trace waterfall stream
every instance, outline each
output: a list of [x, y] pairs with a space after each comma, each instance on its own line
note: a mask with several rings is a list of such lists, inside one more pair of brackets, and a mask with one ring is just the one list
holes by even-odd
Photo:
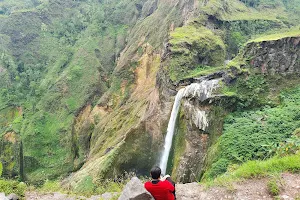
[[[180, 108], [181, 100], [183, 98], [196, 98], [200, 100], [201, 102], [211, 97], [212, 93], [215, 88], [217, 88], [219, 81], [219, 79], [214, 79], [212, 80], [205, 80], [200, 83], [193, 83], [184, 88], [180, 89], [176, 95], [171, 114], [168, 125], [167, 132], [165, 139], [165, 141], [163, 153], [160, 160], [160, 167], [163, 175], [167, 174], [166, 173], [167, 164], [174, 134], [177, 116]], [[208, 121], [207, 119], [204, 111], [199, 111], [198, 115], [196, 117], [199, 125], [200, 124], [204, 124], [208, 126]], [[196, 126], [199, 128], [201, 127]]]

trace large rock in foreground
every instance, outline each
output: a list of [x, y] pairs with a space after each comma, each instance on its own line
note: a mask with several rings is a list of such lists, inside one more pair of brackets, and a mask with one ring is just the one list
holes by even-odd
[[149, 192], [145, 189], [143, 184], [137, 177], [133, 177], [130, 181], [125, 187], [121, 195], [118, 200], [154, 200], [154, 199]]
[[5, 197], [5, 193], [0, 193], [0, 200], [8, 200], [6, 196]]

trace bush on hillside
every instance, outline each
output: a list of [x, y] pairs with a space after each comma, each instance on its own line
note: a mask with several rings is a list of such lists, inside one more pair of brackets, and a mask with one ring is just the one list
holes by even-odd
[[[204, 174], [205, 179], [211, 179], [225, 172], [228, 166], [232, 164], [240, 164], [252, 160], [264, 160], [276, 154], [285, 155], [299, 152], [300, 140], [298, 136], [299, 132], [298, 127], [300, 127], [300, 87], [281, 94], [281, 105], [273, 108], [267, 106], [259, 110], [239, 111], [229, 115], [225, 120], [223, 134], [217, 142], [218, 150], [210, 169]], [[278, 145], [278, 148], [274, 150]]]
[[25, 183], [11, 180], [6, 180], [0, 179], [0, 191], [6, 193], [4, 194], [9, 194], [14, 193], [18, 195], [19, 196], [25, 196], [25, 192], [27, 187]]

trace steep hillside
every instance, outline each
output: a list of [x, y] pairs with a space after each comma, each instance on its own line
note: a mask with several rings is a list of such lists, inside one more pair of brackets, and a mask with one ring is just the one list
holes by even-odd
[[[254, 109], [264, 105], [277, 106], [276, 97], [270, 100], [261, 96], [278, 96], [282, 89], [299, 84], [297, 76], [283, 76], [286, 72], [299, 73], [299, 41], [291, 36], [299, 36], [299, 0], [283, 1], [251, 0], [247, 1], [203, 0], [170, 0], [166, 1], [148, 0], [97, 1], [45, 0], [11, 1], [5, 0], [0, 2], [0, 39], [1, 43], [0, 86], [0, 131], [1, 136], [0, 159], [4, 166], [4, 177], [19, 177], [35, 183], [48, 179], [64, 177], [73, 172], [65, 181], [76, 188], [80, 184], [113, 177], [121, 174], [125, 171], [133, 171], [139, 174], [148, 174], [149, 167], [158, 162], [174, 97], [179, 87], [186, 85], [207, 74], [209, 78], [225, 77], [223, 97], [203, 106], [219, 117], [211, 123], [209, 129], [205, 131], [197, 129], [189, 121], [187, 109], [182, 109], [177, 137], [174, 142], [173, 157], [169, 161], [169, 170], [181, 182], [193, 181], [200, 178], [204, 168], [209, 170], [217, 158], [208, 161], [204, 159], [222, 133], [224, 116], [229, 112], [240, 109]], [[267, 75], [276, 72], [281, 84], [278, 90], [273, 86], [277, 81], [270, 81], [269, 93], [257, 93], [258, 97], [248, 100], [255, 92], [244, 93], [238, 89], [244, 86], [260, 91], [266, 89], [260, 85], [274, 78]], [[283, 40], [286, 35], [279, 36], [275, 42], [267, 42], [262, 35], [289, 30], [292, 26], [294, 34]], [[200, 158], [196, 160], [190, 152], [200, 152], [198, 144], [193, 146], [193, 140], [200, 135], [199, 141], [206, 141]], [[230, 70], [224, 65], [225, 61], [234, 58], [243, 45], [250, 39], [255, 40], [246, 45], [245, 50], [229, 64]], [[282, 55], [288, 55], [289, 65], [283, 65]], [[247, 82], [237, 81], [237, 86], [233, 84], [238, 76], [244, 77]], [[256, 86], [250, 85], [253, 75]], [[195, 166], [187, 165], [193, 158]], [[254, 68], [261, 68], [263, 72], [255, 72]], [[278, 49], [282, 46], [287, 48], [283, 51]], [[271, 52], [264, 56], [265, 51]], [[187, 172], [181, 173], [186, 168]]]

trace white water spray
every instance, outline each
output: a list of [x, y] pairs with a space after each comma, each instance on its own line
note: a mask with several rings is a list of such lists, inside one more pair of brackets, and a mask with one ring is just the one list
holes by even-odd
[[[179, 111], [180, 106], [180, 102], [183, 97], [190, 98], [195, 97], [193, 98], [197, 98], [201, 101], [203, 101], [210, 97], [211, 97], [213, 91], [218, 85], [219, 79], [214, 79], [216, 80], [205, 80], [200, 83], [193, 83], [185, 88], [179, 90], [175, 98], [170, 118], [168, 125], [167, 132], [165, 139], [164, 149], [160, 162], [160, 167], [162, 172], [165, 176], [166, 172], [167, 164], [174, 134], [175, 127], [176, 123], [176, 119]], [[198, 124], [208, 124], [206, 117], [205, 118], [203, 114], [196, 120], [198, 120]], [[203, 110], [204, 114], [206, 113]]]

